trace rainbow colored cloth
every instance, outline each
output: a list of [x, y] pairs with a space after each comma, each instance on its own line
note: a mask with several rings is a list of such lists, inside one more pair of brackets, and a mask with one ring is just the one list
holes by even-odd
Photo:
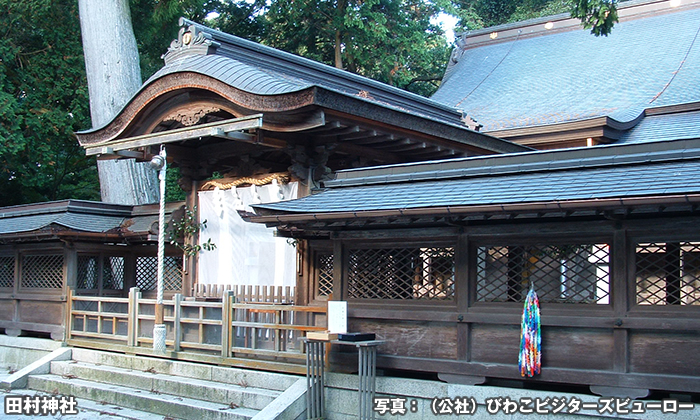
[[540, 316], [539, 300], [537, 295], [532, 287], [527, 295], [524, 306], [521, 327], [521, 341], [519, 357], [519, 367], [521, 376], [531, 377], [540, 373], [541, 367], [541, 339]]

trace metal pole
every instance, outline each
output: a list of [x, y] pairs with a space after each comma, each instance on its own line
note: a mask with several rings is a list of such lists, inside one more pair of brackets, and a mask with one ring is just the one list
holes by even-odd
[[165, 354], [166, 350], [166, 329], [164, 323], [163, 290], [164, 292], [164, 262], [165, 240], [165, 187], [167, 164], [165, 147], [161, 146], [161, 150], [159, 155], [162, 159], [162, 166], [159, 172], [160, 189], [159, 212], [159, 226], [158, 243], [157, 266], [157, 291], [155, 311], [155, 321], [153, 335], [153, 349], [155, 353]]

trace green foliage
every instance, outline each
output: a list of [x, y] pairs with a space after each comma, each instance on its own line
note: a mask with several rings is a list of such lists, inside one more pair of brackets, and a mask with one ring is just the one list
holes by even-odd
[[211, 251], [216, 249], [216, 245], [208, 237], [207, 241], [201, 244], [192, 244], [192, 238], [200, 232], [206, 229], [206, 219], [201, 223], [197, 221], [197, 208], [190, 209], [185, 206], [183, 216], [178, 220], [174, 220], [169, 224], [165, 226], [169, 243], [181, 249], [186, 256], [193, 256], [203, 251]]
[[618, 22], [617, 6], [618, 0], [576, 0], [574, 8], [571, 13], [572, 17], [580, 19], [585, 29], [591, 29], [591, 33], [597, 36], [607, 36], [611, 31], [615, 23]]
[[211, 2], [209, 12], [219, 15], [213, 18], [207, 23], [220, 30], [255, 42], [262, 42], [264, 38], [265, 26], [264, 20], [262, 16], [267, 8], [267, 0], [230, 0], [226, 1]]
[[44, 0], [24, 1], [0, 0], [0, 22], [4, 32], [0, 48], [0, 206], [69, 198], [86, 199], [100, 199], [95, 160], [86, 157], [72, 133], [90, 126], [88, 97], [79, 27], [77, 2], [68, 0]]
[[459, 30], [464, 31], [472, 30], [530, 19], [568, 12], [572, 10], [575, 0], [523, 0], [519, 1], [511, 0], [455, 0], [455, 15], [461, 19], [458, 25]]
[[290, 52], [424, 95], [429, 95], [436, 89], [450, 51], [441, 29], [430, 21], [441, 9], [438, 2], [430, 2], [422, 0], [314, 0], [301, 3], [293, 0], [274, 0], [269, 3], [269, 10], [260, 17], [264, 24], [263, 43]]
[[184, 190], [180, 187], [179, 181], [181, 177], [180, 168], [171, 166], [168, 166], [166, 173], [166, 184], [165, 201], [168, 202], [184, 201], [186, 198], [186, 194]]
[[455, 15], [461, 18], [457, 28], [463, 31], [473, 30], [493, 26], [563, 13], [570, 13], [571, 17], [580, 19], [585, 29], [591, 29], [591, 33], [597, 36], [603, 35], [607, 36], [611, 31], [614, 25], [618, 21], [617, 10], [618, 0], [455, 0]]

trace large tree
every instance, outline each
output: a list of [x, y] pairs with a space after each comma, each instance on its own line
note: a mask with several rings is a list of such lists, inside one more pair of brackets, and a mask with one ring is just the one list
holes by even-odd
[[89, 159], [78, 145], [72, 133], [89, 126], [88, 100], [81, 44], [78, 31], [78, 5], [72, 0], [31, 0], [24, 1], [0, 0], [0, 18], [3, 34], [0, 46], [0, 206], [69, 198], [99, 199], [99, 190], [94, 159]]
[[[90, 110], [93, 127], [97, 128], [106, 124], [119, 112], [129, 99], [140, 87], [142, 82], [141, 78], [138, 52], [132, 26], [128, 0], [79, 0], [81, 30], [90, 101]], [[126, 160], [110, 160], [98, 162], [102, 200], [106, 202], [125, 204], [144, 204], [158, 202], [158, 182], [154, 171], [148, 167], [148, 163], [137, 163], [131, 159]]]

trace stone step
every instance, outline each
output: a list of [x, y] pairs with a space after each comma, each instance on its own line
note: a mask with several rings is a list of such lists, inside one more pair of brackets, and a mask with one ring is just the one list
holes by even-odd
[[264, 388], [282, 392], [294, 384], [301, 376], [280, 373], [216, 366], [201, 363], [187, 362], [160, 358], [141, 356], [119, 353], [78, 348], [72, 348], [72, 360], [90, 364], [111, 366], [138, 371], [154, 371], [162, 374], [187, 377], [236, 385], [242, 384], [254, 388]]
[[[163, 415], [118, 406], [104, 402], [98, 402], [82, 398], [75, 398], [76, 408], [79, 414], [70, 414], [62, 415], [59, 411], [53, 415], [40, 416], [42, 419], [49, 419], [92, 420], [98, 419], [101, 420], [163, 420]], [[50, 398], [55, 396], [48, 393], [25, 389], [13, 390], [5, 395], [22, 396], [26, 396], [33, 398], [37, 396]], [[12, 415], [6, 414], [0, 416], [4, 420], [25, 420], [29, 417], [23, 414]], [[31, 417], [39, 417], [39, 416], [29, 416]]]
[[100, 383], [77, 378], [66, 378], [53, 374], [29, 376], [28, 388], [58, 395], [70, 395], [91, 400], [99, 403], [110, 404], [122, 407], [158, 414], [176, 419], [221, 420], [248, 420], [259, 412], [253, 409], [205, 401], [186, 397], [162, 394], [155, 390], [143, 390], [125, 386]]
[[188, 378], [149, 371], [140, 371], [112, 366], [87, 364], [83, 362], [71, 361], [57, 361], [51, 363], [51, 373], [66, 378], [75, 378], [108, 384], [125, 386], [146, 391], [154, 390], [160, 393], [208, 401], [226, 405], [233, 404], [237, 406], [260, 410], [272, 402], [282, 392], [278, 391], [248, 386], [246, 383], [232, 384], [194, 378]]

